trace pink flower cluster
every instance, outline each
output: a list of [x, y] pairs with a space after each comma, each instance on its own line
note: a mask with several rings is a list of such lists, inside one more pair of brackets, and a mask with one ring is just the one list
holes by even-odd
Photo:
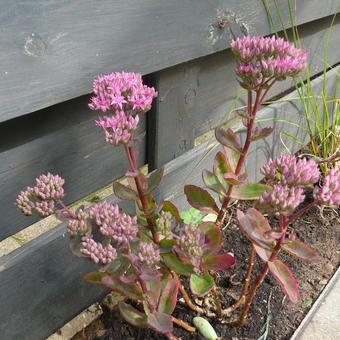
[[61, 199], [64, 195], [64, 191], [63, 186], [65, 181], [58, 175], [53, 175], [50, 173], [44, 174], [36, 178], [36, 185], [33, 187], [28, 187], [17, 196], [16, 203], [17, 207], [26, 215], [32, 215], [33, 211], [35, 211], [42, 216], [47, 216], [54, 213], [55, 206], [55, 202]]
[[267, 213], [274, 214], [291, 215], [298, 206], [304, 201], [305, 197], [304, 193], [304, 189], [300, 187], [290, 187], [282, 183], [274, 184], [272, 190], [264, 192], [259, 199], [258, 203], [260, 208]]
[[154, 247], [152, 243], [142, 242], [140, 242], [138, 248], [138, 257], [140, 261], [148, 266], [153, 266], [158, 262], [160, 261], [160, 251]]
[[82, 239], [81, 245], [80, 252], [90, 257], [92, 261], [96, 263], [107, 264], [113, 261], [117, 257], [117, 253], [116, 249], [111, 246], [111, 244], [104, 246], [99, 242], [97, 242], [91, 237], [93, 236], [84, 236]]
[[286, 154], [281, 156], [275, 160], [270, 159], [261, 169], [261, 171], [267, 179], [276, 181], [280, 181], [284, 184], [291, 186], [310, 186], [317, 182], [320, 177], [320, 171], [317, 164], [314, 160], [305, 158], [299, 159], [293, 155]]
[[323, 181], [323, 185], [321, 188], [317, 187], [314, 190], [314, 199], [321, 205], [327, 206], [336, 207], [340, 206], [340, 168], [332, 168], [329, 172], [325, 177]]
[[263, 83], [267, 79], [271, 78], [281, 80], [289, 76], [294, 76], [298, 73], [303, 70], [306, 65], [307, 55], [304, 50], [296, 48], [290, 43], [281, 38], [272, 37], [248, 36], [232, 40], [231, 47], [233, 52], [240, 61], [235, 71], [242, 81], [241, 85], [247, 88], [255, 88]]
[[185, 225], [184, 230], [181, 235], [179, 239], [179, 245], [182, 251], [190, 258], [200, 258], [203, 254], [203, 248], [202, 248], [204, 240], [201, 233], [197, 228], [197, 227], [190, 225]]
[[89, 106], [92, 110], [98, 110], [104, 112], [108, 112], [115, 113], [117, 110], [135, 114], [145, 112], [150, 110], [152, 101], [157, 95], [157, 93], [153, 87], [149, 87], [143, 84], [141, 73], [123, 72], [115, 72], [110, 74], [97, 76], [93, 84], [93, 91], [94, 95], [91, 99]]
[[105, 139], [107, 143], [117, 146], [121, 143], [128, 143], [132, 138], [133, 133], [136, 129], [138, 125], [139, 119], [139, 115], [133, 116], [128, 114], [123, 111], [119, 111], [113, 116], [108, 116], [100, 117], [96, 120], [96, 124], [104, 130], [105, 135]]
[[275, 160], [269, 160], [261, 169], [261, 171], [272, 186], [272, 189], [263, 193], [259, 199], [258, 205], [261, 210], [267, 213], [287, 215], [292, 214], [297, 207], [303, 202], [305, 197], [304, 190], [308, 187], [319, 181], [320, 175], [320, 171], [316, 162], [310, 159], [299, 159], [293, 155], [283, 155]]
[[92, 217], [100, 228], [100, 232], [105, 236], [109, 236], [113, 240], [119, 244], [126, 245], [135, 238], [138, 232], [137, 221], [137, 217], [132, 217], [126, 213], [120, 212], [118, 205], [114, 205], [104, 201], [96, 204], [91, 207], [89, 212], [91, 219]]

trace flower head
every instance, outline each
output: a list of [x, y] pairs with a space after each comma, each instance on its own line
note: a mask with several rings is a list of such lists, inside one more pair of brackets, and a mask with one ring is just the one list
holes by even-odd
[[277, 214], [288, 215], [292, 214], [297, 207], [304, 201], [305, 197], [304, 193], [304, 189], [297, 187], [290, 187], [286, 185], [281, 182], [274, 184], [272, 189], [263, 193], [260, 197], [258, 203], [258, 207], [263, 211], [270, 214]]
[[270, 160], [261, 168], [261, 172], [266, 176], [266, 178], [272, 181], [277, 182], [279, 181], [286, 185], [291, 186], [308, 186], [312, 185], [318, 181], [320, 176], [320, 171], [317, 164], [314, 160], [300, 159], [297, 158], [293, 155], [283, 155], [275, 160]]
[[16, 204], [19, 209], [26, 215], [31, 215], [35, 211], [42, 216], [47, 216], [54, 213], [55, 206], [55, 202], [61, 199], [64, 195], [64, 191], [63, 186], [65, 181], [58, 175], [54, 175], [50, 173], [46, 173], [36, 178], [36, 185], [32, 187], [27, 187], [25, 191], [21, 191], [16, 200]]
[[93, 92], [94, 96], [91, 99], [89, 106], [92, 110], [98, 110], [104, 112], [108, 112], [115, 113], [117, 110], [135, 114], [145, 112], [150, 110], [152, 101], [157, 95], [157, 93], [153, 87], [149, 87], [143, 84], [142, 75], [138, 73], [126, 72], [115, 72], [110, 74], [97, 76], [93, 84]]
[[104, 130], [105, 135], [105, 139], [107, 143], [117, 146], [121, 143], [128, 143], [132, 138], [133, 133], [136, 129], [138, 125], [139, 119], [138, 115], [134, 116], [126, 114], [124, 111], [119, 111], [113, 116], [106, 116], [100, 117], [96, 120], [96, 124]]
[[113, 261], [117, 256], [117, 252], [115, 248], [113, 248], [111, 244], [104, 246], [100, 243], [95, 241], [92, 237], [93, 236], [84, 236], [82, 239], [81, 245], [80, 252], [86, 255], [90, 256], [91, 260], [96, 263], [104, 264], [104, 265], [109, 263]]
[[160, 253], [159, 249], [156, 249], [152, 243], [142, 242], [140, 242], [138, 248], [138, 253], [137, 255], [140, 262], [144, 263], [149, 266], [154, 266], [159, 260], [160, 262]]
[[175, 222], [173, 217], [171, 213], [167, 211], [161, 211], [160, 216], [157, 220], [157, 226], [158, 230], [162, 236], [166, 237], [170, 235], [173, 225], [174, 227]]
[[317, 187], [314, 190], [314, 198], [319, 204], [327, 206], [336, 207], [340, 206], [340, 168], [332, 168], [323, 180], [323, 184], [321, 188]]
[[292, 77], [304, 69], [306, 64], [307, 56], [304, 50], [296, 48], [290, 43], [281, 38], [272, 37], [248, 36], [232, 40], [231, 47], [233, 52], [239, 60], [236, 70], [237, 75], [240, 77], [242, 86], [249, 88], [256, 88], [261, 82], [267, 78], [274, 78], [277, 80], [281, 80], [287, 77]]
[[202, 249], [204, 239], [201, 233], [197, 227], [190, 225], [185, 225], [184, 230], [181, 235], [179, 241], [179, 245], [182, 251], [190, 258], [200, 258], [203, 254], [203, 247]]
[[67, 229], [69, 234], [72, 236], [80, 235], [84, 235], [89, 231], [88, 222], [89, 215], [86, 211], [82, 209], [78, 209], [78, 210], [75, 215], [75, 218], [70, 218], [68, 221]]
[[92, 206], [89, 212], [90, 217], [94, 219], [96, 224], [100, 227], [100, 232], [105, 236], [110, 236], [113, 240], [119, 244], [125, 245], [135, 238], [138, 232], [137, 221], [137, 217], [132, 217], [126, 213], [120, 212], [118, 205], [114, 205], [104, 201], [96, 204]]

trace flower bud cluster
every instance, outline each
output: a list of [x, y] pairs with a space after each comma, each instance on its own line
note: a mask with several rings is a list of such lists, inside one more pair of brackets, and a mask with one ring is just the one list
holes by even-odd
[[119, 145], [121, 143], [128, 143], [132, 138], [133, 133], [136, 129], [138, 125], [139, 119], [139, 115], [133, 116], [128, 114], [123, 111], [119, 111], [113, 116], [107, 116], [99, 117], [96, 121], [96, 125], [100, 127], [104, 130], [106, 142], [115, 146]]
[[272, 191], [265, 191], [259, 199], [259, 205], [261, 209], [267, 213], [271, 213], [273, 214], [278, 213], [284, 215], [291, 215], [294, 211], [303, 201], [305, 197], [304, 193], [304, 189], [300, 187], [290, 187], [286, 185], [281, 182], [273, 185]]
[[137, 217], [132, 217], [126, 213], [120, 212], [118, 205], [114, 205], [104, 201], [96, 204], [92, 206], [89, 212], [91, 219], [92, 217], [100, 228], [100, 232], [105, 236], [109, 236], [113, 240], [119, 244], [125, 245], [135, 238], [138, 232], [137, 221]]
[[117, 252], [115, 248], [113, 248], [111, 244], [104, 246], [99, 242], [95, 241], [92, 236], [84, 236], [82, 239], [81, 245], [80, 252], [86, 255], [90, 256], [91, 260], [96, 263], [99, 264], [107, 264], [113, 261], [117, 256]]
[[138, 251], [137, 255], [139, 260], [143, 263], [150, 267], [155, 265], [156, 263], [160, 261], [160, 253], [159, 249], [156, 249], [152, 243], [142, 242], [140, 242], [138, 247]]
[[202, 244], [202, 235], [198, 228], [192, 225], [185, 225], [184, 230], [179, 239], [179, 244], [180, 248], [188, 257], [192, 259], [194, 258], [198, 258], [202, 257], [203, 253]]
[[171, 213], [167, 211], [163, 211], [160, 213], [160, 217], [157, 220], [157, 228], [160, 234], [165, 237], [169, 236], [171, 232], [173, 226], [175, 222], [173, 217]]
[[281, 156], [275, 160], [270, 160], [261, 168], [261, 172], [265, 175], [266, 178], [272, 181], [280, 181], [285, 184], [289, 186], [310, 186], [319, 181], [320, 175], [320, 171], [317, 164], [314, 160], [310, 159], [299, 159], [292, 155], [287, 154]]
[[36, 178], [36, 185], [33, 187], [28, 187], [17, 196], [16, 203], [17, 207], [26, 215], [31, 215], [35, 211], [42, 216], [47, 216], [54, 213], [55, 206], [55, 202], [61, 199], [64, 195], [64, 191], [63, 186], [65, 181], [58, 175], [53, 175], [50, 173], [44, 174]]
[[321, 188], [317, 187], [314, 190], [314, 199], [321, 205], [333, 207], [337, 207], [340, 206], [340, 168], [332, 168], [329, 172], [325, 177], [323, 181], [323, 185]]
[[236, 71], [241, 80], [241, 85], [247, 88], [255, 88], [263, 83], [266, 78], [274, 78], [278, 80], [282, 80], [289, 76], [291, 77], [303, 70], [306, 64], [307, 56], [304, 50], [296, 48], [290, 43], [281, 38], [272, 37], [247, 36], [231, 41], [231, 47], [233, 52], [239, 60]]
[[291, 215], [294, 211], [305, 199], [304, 190], [318, 181], [320, 177], [320, 172], [317, 163], [313, 160], [299, 159], [293, 155], [283, 155], [275, 160], [270, 160], [260, 169], [268, 181], [272, 186], [271, 190], [264, 192], [259, 199], [258, 205], [261, 210], [267, 213], [287, 215]]
[[68, 220], [68, 224], [67, 229], [70, 236], [83, 235], [84, 235], [89, 231], [88, 222], [89, 214], [85, 211], [83, 209], [79, 209], [76, 213], [75, 218], [71, 218]]

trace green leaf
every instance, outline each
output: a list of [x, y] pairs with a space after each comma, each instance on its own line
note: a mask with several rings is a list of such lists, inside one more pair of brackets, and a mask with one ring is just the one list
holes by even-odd
[[231, 149], [227, 147], [222, 148], [224, 149], [225, 158], [229, 168], [231, 169], [231, 172], [235, 172], [237, 165], [238, 162], [240, 157], [240, 153]]
[[176, 241], [172, 239], [162, 239], [159, 244], [160, 245], [160, 249], [161, 253], [168, 253], [172, 251], [172, 247], [176, 244]]
[[199, 210], [203, 213], [219, 212], [219, 210], [212, 196], [205, 190], [197, 186], [193, 185], [185, 185], [184, 190], [187, 200], [191, 206]]
[[177, 273], [177, 274], [186, 276], [190, 276], [191, 273], [193, 273], [193, 265], [189, 264], [186, 264], [180, 261], [176, 255], [172, 253], [167, 253], [169, 254], [163, 254], [162, 257], [164, 261], [169, 268]]
[[116, 197], [117, 197], [123, 200], [136, 200], [138, 197], [136, 192], [129, 187], [122, 184], [118, 182], [114, 182], [113, 185], [113, 191]]
[[131, 306], [131, 305], [124, 302], [119, 302], [118, 307], [121, 314], [126, 321], [133, 326], [141, 328], [145, 328], [148, 326], [147, 322], [147, 318], [146, 314], [142, 313], [135, 308]]
[[259, 198], [263, 192], [264, 192], [271, 189], [271, 187], [267, 185], [260, 183], [245, 183], [247, 184], [243, 184], [235, 186], [233, 188], [231, 195], [232, 198], [240, 200], [255, 200]]
[[86, 282], [103, 286], [113, 291], [120, 293], [130, 299], [134, 300], [138, 300], [142, 299], [142, 291], [140, 287], [137, 283], [125, 283], [120, 280], [119, 276], [110, 275], [104, 272], [91, 272], [84, 275], [83, 278]]
[[233, 171], [229, 168], [225, 158], [225, 156], [222, 152], [218, 152], [215, 157], [213, 167], [213, 171], [218, 180], [224, 189], [224, 193], [227, 189], [228, 185], [225, 180], [224, 175]]
[[204, 217], [200, 212], [200, 211], [194, 208], [190, 208], [189, 210], [183, 211], [180, 213], [180, 217], [181, 217], [185, 224], [197, 225], [201, 223], [203, 221], [203, 217]]
[[223, 193], [226, 191], [222, 184], [220, 182], [215, 174], [207, 170], [203, 170], [202, 175], [202, 177], [203, 181], [206, 186], [206, 187], [219, 194]]
[[207, 270], [221, 271], [225, 270], [229, 268], [235, 264], [235, 258], [233, 255], [226, 253], [222, 254], [213, 255], [205, 257], [203, 262], [204, 266]]
[[300, 298], [300, 294], [297, 281], [293, 274], [290, 270], [283, 262], [279, 260], [275, 260], [274, 262], [269, 261], [268, 264], [269, 269], [272, 274], [291, 303], [295, 303], [299, 302]]
[[282, 248], [290, 254], [310, 263], [316, 262], [320, 260], [320, 255], [312, 248], [302, 242], [298, 240], [289, 240], [284, 245], [283, 243]]
[[273, 132], [274, 128], [272, 127], [265, 127], [263, 128], [255, 128], [251, 139], [254, 141], [262, 139], [267, 137]]
[[215, 130], [215, 136], [218, 142], [222, 144], [224, 146], [233, 149], [234, 151], [241, 152], [242, 149], [237, 137], [237, 136], [233, 130], [229, 128], [226, 129], [221, 127], [217, 127]]
[[190, 279], [190, 286], [192, 293], [199, 296], [203, 296], [206, 294], [214, 287], [215, 283], [213, 277], [206, 271], [204, 274], [200, 275], [195, 274], [191, 274]]
[[152, 280], [146, 281], [145, 282], [148, 291], [147, 294], [148, 298], [147, 301], [156, 309], [159, 302], [160, 294], [161, 294], [162, 286], [161, 278], [159, 277], [156, 278]]
[[248, 239], [253, 243], [270, 251], [275, 245], [275, 241], [273, 239], [269, 239], [264, 236], [265, 233], [272, 230], [267, 220], [260, 212], [253, 208], [249, 208], [246, 212], [246, 214], [239, 210], [237, 210], [237, 219], [241, 230]]
[[161, 211], [170, 212], [174, 218], [177, 224], [180, 223], [180, 215], [178, 210], [176, 206], [170, 201], [168, 201], [166, 200], [161, 203], [162, 207]]
[[158, 312], [162, 312], [171, 315], [173, 312], [175, 308], [177, 301], [178, 290], [179, 286], [179, 282], [172, 278], [167, 280], [161, 294], [159, 301], [158, 308], [157, 307]]
[[155, 190], [159, 185], [163, 176], [164, 172], [164, 168], [163, 166], [155, 170], [149, 175], [148, 180], [148, 188], [146, 192], [147, 193], [149, 193]]
[[194, 325], [201, 334], [206, 340], [215, 340], [219, 339], [214, 329], [210, 323], [205, 319], [201, 317], [194, 317], [193, 319], [193, 323]]

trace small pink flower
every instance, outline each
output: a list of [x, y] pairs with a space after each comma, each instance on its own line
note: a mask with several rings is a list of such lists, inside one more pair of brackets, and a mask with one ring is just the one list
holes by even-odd
[[144, 263], [148, 266], [153, 266], [158, 262], [160, 261], [160, 251], [154, 247], [152, 243], [142, 242], [141, 241], [138, 247], [138, 253], [137, 255], [140, 262]]
[[340, 169], [334, 168], [329, 171], [329, 173], [324, 177], [323, 184], [321, 188], [317, 187], [314, 190], [314, 199], [321, 205], [333, 207], [340, 207]]

